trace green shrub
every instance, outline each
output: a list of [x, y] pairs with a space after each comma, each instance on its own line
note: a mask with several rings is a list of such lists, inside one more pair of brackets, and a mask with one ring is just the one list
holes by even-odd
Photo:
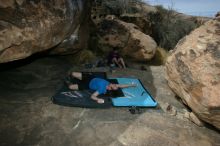
[[138, 13], [139, 11], [139, 9], [130, 3], [135, 2], [140, 3], [143, 1], [141, 0], [110, 0], [112, 1], [107, 0], [103, 0], [102, 4], [105, 10], [105, 13], [108, 14], [112, 14], [118, 16], [122, 15], [120, 14], [129, 13]]
[[188, 19], [183, 19], [185, 18], [180, 17], [172, 10], [168, 10], [164, 8], [161, 6], [156, 6], [157, 10], [157, 12], [153, 12], [149, 13], [148, 18], [151, 23], [152, 23], [152, 27], [153, 31], [152, 36], [160, 47], [165, 48], [168, 50], [169, 50], [173, 49], [179, 40], [183, 37], [188, 34], [198, 26], [192, 21]]

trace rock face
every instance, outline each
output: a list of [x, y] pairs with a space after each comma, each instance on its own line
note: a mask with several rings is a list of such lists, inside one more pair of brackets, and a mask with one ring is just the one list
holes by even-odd
[[88, 6], [88, 2], [85, 0], [55, 0], [51, 1], [37, 0], [33, 1], [25, 0], [10, 0], [6, 1], [0, 0], [0, 59], [0, 63], [7, 62], [28, 57], [29, 56], [34, 53], [46, 50], [58, 45], [65, 39], [70, 37], [74, 43], [77, 37], [77, 35], [73, 33], [79, 26], [84, 16], [83, 10]]
[[179, 41], [171, 56], [168, 59], [166, 65], [167, 74], [167, 78], [169, 86], [173, 89], [176, 94], [182, 98], [183, 102], [187, 104], [199, 118], [211, 124], [220, 129], [220, 19], [217, 18], [207, 22], [202, 26], [195, 30], [188, 36]]
[[145, 17], [139, 14], [124, 14], [120, 16], [120, 19], [126, 22], [135, 24], [136, 25], [141, 29], [141, 31], [148, 35], [152, 35], [153, 31], [152, 25], [150, 21], [146, 18], [148, 17]]
[[138, 27], [135, 25], [131, 23], [127, 23], [120, 20], [119, 20], [113, 16], [107, 16], [107, 17], [101, 24], [101, 36], [99, 42], [100, 47], [102, 48], [113, 47], [117, 47], [121, 49], [124, 56], [127, 56], [137, 61], [144, 61], [142, 62], [152, 59], [155, 54], [156, 49], [157, 45], [155, 41], [149, 36], [140, 31]]

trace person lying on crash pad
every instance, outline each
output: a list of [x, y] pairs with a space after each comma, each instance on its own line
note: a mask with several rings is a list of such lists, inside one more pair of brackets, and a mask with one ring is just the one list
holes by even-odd
[[98, 98], [98, 95], [102, 94], [106, 94], [107, 90], [109, 91], [113, 90], [117, 90], [120, 88], [136, 87], [136, 84], [113, 84], [106, 80], [102, 78], [96, 76], [91, 73], [75, 72], [71, 72], [69, 76], [74, 83], [73, 83], [68, 80], [65, 81], [65, 82], [70, 90], [76, 90], [91, 89], [95, 91], [91, 96], [91, 99], [95, 100], [98, 103], [104, 103], [104, 99]]

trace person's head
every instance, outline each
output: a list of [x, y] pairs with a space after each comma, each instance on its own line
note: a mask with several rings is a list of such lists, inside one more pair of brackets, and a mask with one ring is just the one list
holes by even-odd
[[107, 86], [107, 90], [111, 90], [109, 91], [114, 90], [118, 90], [118, 88], [117, 84], [113, 84], [111, 83]]

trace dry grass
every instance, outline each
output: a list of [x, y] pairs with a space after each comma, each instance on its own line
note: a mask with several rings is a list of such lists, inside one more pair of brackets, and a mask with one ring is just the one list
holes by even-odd
[[93, 51], [87, 50], [86, 49], [81, 51], [76, 55], [75, 54], [74, 58], [72, 58], [74, 63], [79, 64], [89, 63], [93, 61], [96, 57], [92, 52]]
[[158, 47], [156, 51], [155, 57], [157, 61], [158, 62], [162, 64], [163, 66], [165, 64], [166, 60], [169, 55], [169, 53], [166, 49]]
[[165, 49], [160, 47], [158, 47], [156, 51], [155, 55], [151, 61], [149, 62], [148, 63], [148, 64], [155, 65], [164, 65], [168, 56], [169, 56], [169, 52]]

